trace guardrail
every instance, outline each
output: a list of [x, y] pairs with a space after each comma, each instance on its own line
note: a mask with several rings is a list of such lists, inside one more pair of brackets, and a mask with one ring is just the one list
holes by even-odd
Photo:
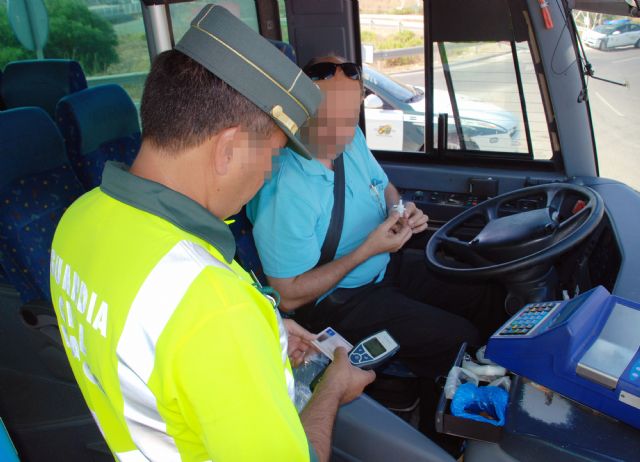
[[141, 72], [138, 72], [122, 74], [115, 74], [111, 75], [87, 77], [87, 82], [89, 87], [105, 84], [117, 84], [121, 85], [128, 84], [138, 84], [142, 85], [144, 82], [148, 73], [146, 70]]
[[394, 49], [374, 51], [373, 56], [374, 60], [379, 60], [409, 56], [416, 55], [420, 55], [424, 54], [424, 46], [417, 46], [419, 47], [414, 47], [399, 49]]

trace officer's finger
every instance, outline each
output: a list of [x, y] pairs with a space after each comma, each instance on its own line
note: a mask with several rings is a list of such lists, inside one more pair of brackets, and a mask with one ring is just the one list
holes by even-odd
[[334, 362], [338, 362], [347, 361], [348, 359], [347, 352], [345, 348], [343, 347], [338, 347], [334, 350], [333, 354], [334, 358], [333, 360]]

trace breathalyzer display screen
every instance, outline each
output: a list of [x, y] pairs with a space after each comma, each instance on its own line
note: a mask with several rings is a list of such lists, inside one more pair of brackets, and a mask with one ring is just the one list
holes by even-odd
[[386, 351], [384, 347], [380, 342], [378, 339], [374, 338], [364, 343], [364, 347], [368, 350], [371, 355], [371, 356], [376, 357], [385, 352]]

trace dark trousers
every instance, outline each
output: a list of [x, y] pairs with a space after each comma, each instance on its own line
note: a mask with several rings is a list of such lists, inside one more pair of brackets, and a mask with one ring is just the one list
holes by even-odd
[[448, 372], [462, 343], [480, 346], [506, 318], [504, 307], [504, 294], [501, 289], [490, 284], [452, 283], [430, 272], [426, 265], [423, 252], [407, 250], [392, 255], [384, 280], [355, 289], [339, 289], [316, 305], [301, 310], [296, 319], [315, 333], [330, 325], [353, 344], [378, 331], [386, 329], [399, 344], [398, 358], [419, 377], [435, 378]]

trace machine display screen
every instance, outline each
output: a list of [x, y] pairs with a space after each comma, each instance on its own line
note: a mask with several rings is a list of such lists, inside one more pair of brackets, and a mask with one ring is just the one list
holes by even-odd
[[592, 293], [590, 291], [582, 294], [566, 303], [561, 309], [561, 311], [548, 328], [550, 329], [562, 323], [571, 317], [572, 315]]
[[380, 342], [378, 339], [374, 338], [364, 343], [364, 346], [374, 358], [378, 356], [386, 351], [384, 347]]

